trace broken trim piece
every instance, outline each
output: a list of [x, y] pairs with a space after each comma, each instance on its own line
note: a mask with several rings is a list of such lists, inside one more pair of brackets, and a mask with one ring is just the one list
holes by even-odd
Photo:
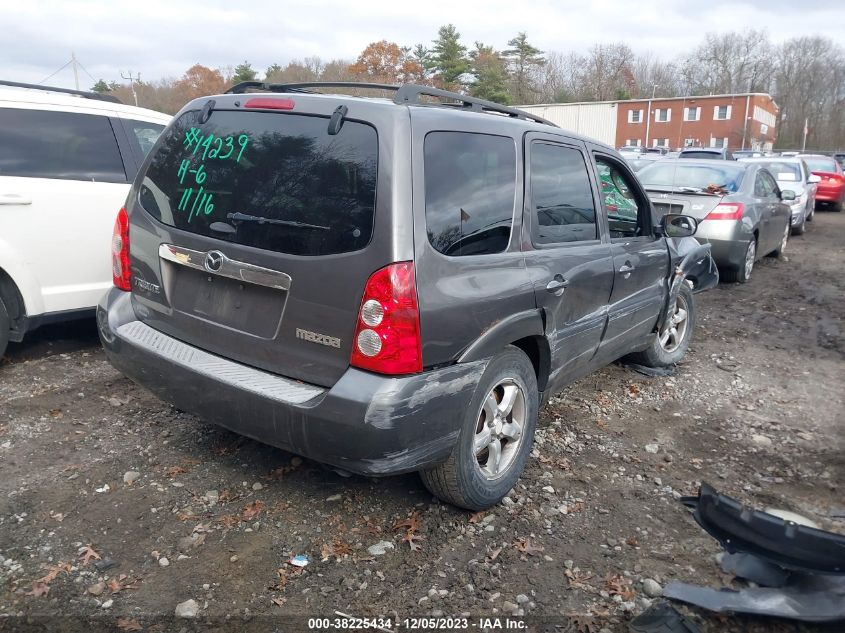
[[737, 500], [719, 493], [709, 485], [701, 484], [698, 497], [682, 497], [681, 502], [694, 510], [694, 518], [701, 527], [720, 542], [729, 553], [746, 552], [787, 569], [826, 574], [845, 574], [845, 536], [784, 520], [768, 513], [746, 507]]

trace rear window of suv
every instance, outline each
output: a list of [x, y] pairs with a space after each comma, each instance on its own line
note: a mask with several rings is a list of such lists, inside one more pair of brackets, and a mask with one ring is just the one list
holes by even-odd
[[266, 250], [298, 255], [315, 256], [343, 253], [361, 249], [369, 243], [373, 225], [377, 171], [377, 133], [371, 125], [347, 120], [337, 135], [328, 135], [328, 117], [259, 112], [213, 111], [205, 123], [198, 123], [199, 112], [193, 111], [183, 114], [166, 133], [140, 186], [139, 200], [146, 211], [163, 223], [187, 231]]
[[462, 256], [499, 253], [506, 249], [510, 239], [516, 188], [516, 158], [514, 141], [510, 138], [483, 134], [460, 132], [431, 132], [426, 136], [424, 146], [425, 194], [426, 204], [425, 213], [429, 242], [438, 252], [451, 256]]

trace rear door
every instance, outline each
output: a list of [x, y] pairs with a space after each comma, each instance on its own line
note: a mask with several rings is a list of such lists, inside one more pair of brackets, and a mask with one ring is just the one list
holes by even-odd
[[18, 107], [0, 107], [0, 238], [12, 252], [16, 252], [32, 286], [39, 289], [38, 305], [33, 301], [26, 307], [29, 314], [47, 313], [92, 308], [111, 285], [110, 241], [115, 218], [128, 190], [127, 173], [109, 117], [90, 113], [41, 110]]
[[615, 269], [608, 324], [602, 343], [602, 357], [613, 357], [626, 351], [634, 344], [652, 332], [666, 297], [669, 260], [665, 239], [655, 236], [650, 202], [637, 181], [622, 160], [596, 150], [593, 154], [600, 187], [602, 208], [608, 222], [613, 264]]
[[[352, 103], [338, 134], [329, 134], [329, 117], [343, 99], [301, 96], [291, 99], [266, 98], [249, 110], [220, 103], [202, 123], [197, 110], [185, 112], [165, 132], [139, 185], [130, 216], [130, 245], [135, 313], [152, 327], [208, 351], [279, 374], [330, 387], [348, 367], [356, 318], [366, 281], [372, 273], [395, 259], [411, 258], [391, 243], [392, 206], [410, 209], [410, 186], [404, 199], [392, 190], [393, 164], [408, 165], [408, 144], [391, 136], [394, 124], [402, 126], [401, 111]], [[262, 103], [273, 105], [279, 100], [287, 110], [267, 109]]]
[[595, 194], [595, 181], [591, 175], [585, 146], [578, 141], [562, 142], [559, 137], [531, 134], [526, 137], [526, 173], [527, 191], [525, 209], [525, 221], [528, 237], [524, 242], [525, 261], [533, 286], [537, 305], [545, 310], [546, 328], [552, 348], [550, 390], [588, 371], [604, 330], [613, 279], [613, 263], [609, 244], [597, 212], [599, 204]]
[[764, 254], [776, 247], [780, 240], [782, 232], [782, 227], [776, 219], [776, 215], [780, 201], [777, 191], [777, 186], [774, 179], [770, 177], [766, 171], [761, 169], [755, 174], [754, 191], [755, 204], [758, 208], [759, 216], [759, 225], [758, 250], [760, 254]]

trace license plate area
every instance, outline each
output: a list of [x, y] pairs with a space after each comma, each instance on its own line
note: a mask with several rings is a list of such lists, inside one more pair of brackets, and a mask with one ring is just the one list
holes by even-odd
[[168, 287], [170, 304], [174, 310], [223, 326], [266, 339], [274, 339], [280, 326], [288, 291], [249, 283], [165, 261], [161, 264], [169, 269], [167, 276], [171, 281]]

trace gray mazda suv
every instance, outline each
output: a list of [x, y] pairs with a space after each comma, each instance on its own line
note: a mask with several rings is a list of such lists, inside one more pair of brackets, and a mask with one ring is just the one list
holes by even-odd
[[[97, 308], [100, 337], [113, 366], [178, 407], [244, 435], [347, 471], [373, 476], [418, 470], [432, 493], [462, 508], [481, 509], [496, 503], [514, 486], [530, 454], [539, 408], [547, 395], [623, 355], [651, 367], [675, 364], [687, 351], [695, 323], [694, 293], [714, 286], [719, 278], [706, 246], [695, 242], [696, 219], [673, 213], [656, 222], [646, 193], [616, 150], [562, 130], [528, 113], [462, 95], [420, 86], [309, 84], [268, 85], [249, 81], [224, 94], [193, 100], [182, 109], [153, 148], [117, 218], [112, 247], [115, 286]], [[334, 94], [349, 88], [389, 90], [392, 99]]]

